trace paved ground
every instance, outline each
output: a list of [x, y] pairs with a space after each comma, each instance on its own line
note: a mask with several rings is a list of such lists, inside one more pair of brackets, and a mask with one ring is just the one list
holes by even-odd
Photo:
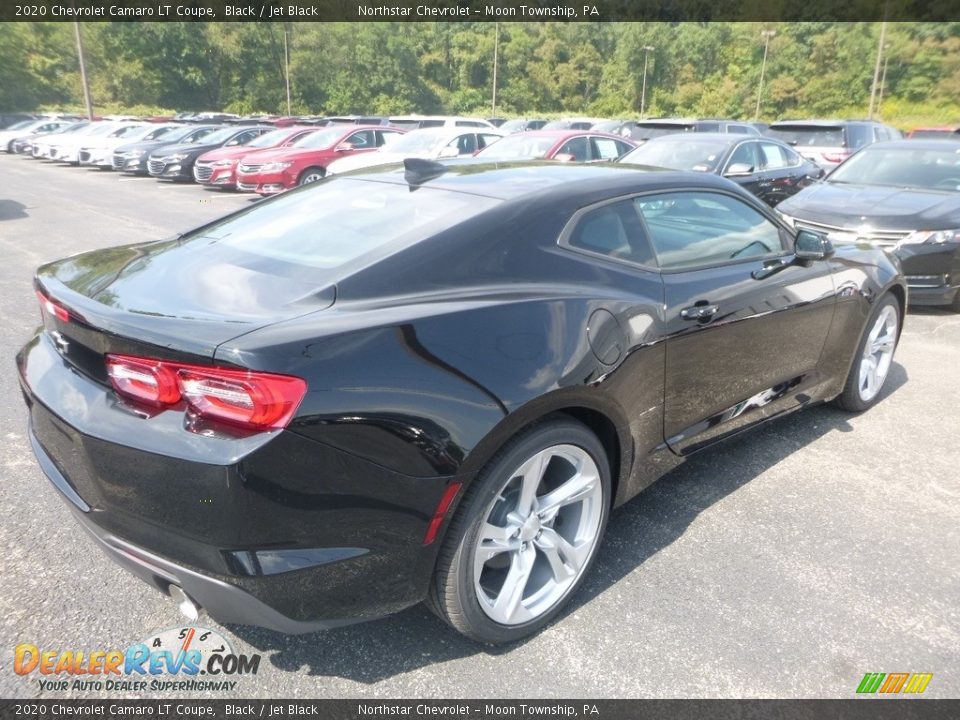
[[[240, 696], [335, 697], [851, 697], [864, 672], [933, 672], [927, 696], [960, 697], [960, 480], [957, 432], [960, 428], [960, 317], [936, 310], [911, 312], [883, 402], [866, 414], [854, 417], [824, 406], [789, 418], [689, 462], [613, 515], [596, 567], [566, 617], [529, 642], [491, 653], [459, 638], [419, 607], [376, 623], [294, 638], [248, 628], [221, 628], [239, 650], [263, 654], [261, 674], [241, 681]], [[166, 236], [249, 202], [243, 197], [39, 163], [0, 155], [0, 384], [0, 503], [5, 515], [0, 531], [0, 696], [37, 696], [37, 684], [12, 673], [12, 649], [24, 641], [53, 649], [126, 647], [160, 629], [184, 624], [168, 600], [105, 560], [78, 528], [33, 461], [25, 435], [26, 416], [13, 369], [13, 354], [39, 321], [30, 275], [39, 263], [91, 248]]]

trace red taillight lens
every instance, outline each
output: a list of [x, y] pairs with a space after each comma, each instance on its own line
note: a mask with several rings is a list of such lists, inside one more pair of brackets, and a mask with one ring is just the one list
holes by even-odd
[[843, 152], [835, 153], [823, 153], [823, 156], [826, 161], [833, 163], [841, 163], [851, 155], [851, 154], [848, 150]]
[[176, 374], [159, 361], [111, 355], [107, 357], [107, 371], [115, 390], [126, 397], [155, 406], [162, 406], [178, 403], [181, 397], [180, 389]]
[[265, 429], [285, 427], [296, 410], [305, 393], [306, 384], [302, 379], [286, 376], [215, 369], [183, 368], [177, 371], [183, 397], [201, 416], [247, 427]]
[[63, 322], [70, 322], [70, 316], [69, 311], [46, 296], [42, 292], [37, 289], [36, 295], [40, 303], [42, 313], [45, 312], [59, 319]]
[[283, 428], [288, 424], [306, 393], [306, 383], [303, 379], [282, 375], [193, 365], [118, 355], [107, 355], [108, 373], [114, 388], [120, 395], [156, 406], [173, 405], [183, 400], [201, 417], [250, 429], [262, 430]]

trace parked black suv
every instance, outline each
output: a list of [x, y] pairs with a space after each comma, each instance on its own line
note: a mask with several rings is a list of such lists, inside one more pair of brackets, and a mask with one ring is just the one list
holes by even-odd
[[900, 139], [903, 135], [894, 128], [875, 121], [849, 120], [786, 120], [772, 123], [765, 134], [780, 140], [792, 146], [803, 156], [816, 163], [828, 171], [834, 168], [859, 149], [875, 142]]

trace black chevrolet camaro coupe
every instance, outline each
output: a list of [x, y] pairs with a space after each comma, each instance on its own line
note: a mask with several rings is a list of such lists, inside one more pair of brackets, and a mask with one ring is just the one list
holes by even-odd
[[188, 614], [204, 606], [215, 619], [300, 633], [382, 616], [424, 600], [443, 619], [471, 638], [497, 644], [530, 635], [554, 618], [582, 581], [595, 555], [611, 509], [634, 496], [691, 453], [763, 421], [827, 400], [857, 412], [876, 402], [892, 362], [905, 307], [905, 286], [896, 265], [880, 249], [834, 248], [820, 234], [794, 231], [761, 202], [726, 179], [707, 174], [606, 166], [454, 164], [409, 160], [404, 164], [343, 175], [278, 196], [172, 239], [92, 252], [42, 266], [35, 279], [44, 325], [17, 356], [36, 458], [84, 525], [113, 559], [175, 599]]

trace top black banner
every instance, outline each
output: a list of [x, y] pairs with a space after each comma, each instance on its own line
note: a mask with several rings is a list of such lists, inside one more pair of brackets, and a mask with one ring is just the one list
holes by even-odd
[[218, 22], [361, 21], [540, 22], [544, 21], [591, 22], [654, 21], [662, 22], [753, 21], [933, 21], [937, 22], [960, 21], [960, 0], [794, 0], [575, 0], [352, 0], [105, 0], [7, 0], [0, 4], [0, 21], [109, 22]]

